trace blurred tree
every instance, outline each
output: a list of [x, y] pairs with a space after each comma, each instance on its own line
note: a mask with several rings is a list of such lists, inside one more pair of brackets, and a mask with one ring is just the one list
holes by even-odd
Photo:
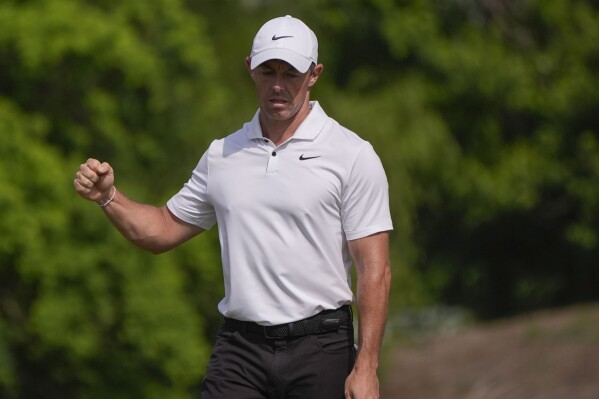
[[[597, 215], [597, 171], [595, 164], [599, 124], [594, 116], [599, 108], [598, 88], [599, 12], [591, 2], [558, 0], [521, 2], [488, 0], [434, 3], [423, 1], [396, 2], [377, 0], [384, 18], [380, 29], [387, 39], [393, 58], [402, 69], [401, 75], [418, 77], [425, 87], [422, 106], [431, 111], [434, 127], [421, 116], [415, 132], [422, 148], [430, 154], [429, 160], [418, 153], [407, 155], [411, 142], [405, 138], [411, 132], [403, 127], [398, 135], [397, 154], [407, 156], [408, 181], [399, 192], [419, 193], [414, 202], [413, 245], [420, 249], [420, 255], [414, 264], [434, 297], [443, 302], [463, 305], [486, 317], [497, 317], [542, 307], [596, 299], [599, 276], [596, 267], [598, 222]], [[409, 87], [398, 86], [404, 94]]]
[[0, 3], [0, 223], [3, 233], [0, 249], [0, 396], [4, 398], [30, 397], [93, 398], [120, 397], [183, 398], [199, 383], [209, 352], [205, 320], [216, 317], [214, 307], [220, 292], [219, 256], [214, 233], [161, 258], [144, 254], [120, 238], [93, 205], [77, 199], [71, 184], [75, 170], [89, 156], [110, 161], [116, 170], [117, 183], [133, 196], [158, 203], [182, 185], [213, 135], [205, 130], [222, 113], [227, 100], [216, 72], [218, 64], [200, 16], [189, 14], [179, 0], [111, 2], [41, 0]]

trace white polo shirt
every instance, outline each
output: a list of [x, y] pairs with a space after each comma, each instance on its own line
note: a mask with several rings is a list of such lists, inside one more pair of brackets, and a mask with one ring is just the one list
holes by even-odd
[[371, 145], [327, 116], [317, 102], [311, 102], [312, 110], [291, 139], [277, 147], [262, 135], [258, 110], [251, 122], [244, 124], [243, 128], [223, 139], [214, 141], [202, 157], [188, 182], [166, 203], [171, 212], [183, 221], [208, 229], [218, 222], [224, 276], [225, 296], [219, 304], [219, 311], [226, 317], [268, 325], [275, 325], [303, 319], [326, 309], [333, 309], [352, 302], [350, 271], [352, 262], [346, 241], [393, 229], [389, 209], [388, 184], [381, 162]]

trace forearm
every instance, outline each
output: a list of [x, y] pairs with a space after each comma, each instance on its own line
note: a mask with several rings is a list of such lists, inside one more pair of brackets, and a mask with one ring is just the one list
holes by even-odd
[[[172, 248], [169, 238], [168, 224], [166, 221], [168, 210], [164, 207], [161, 208], [149, 205], [138, 203], [130, 199], [120, 191], [116, 191], [112, 200], [106, 206], [100, 207], [111, 222], [124, 237], [144, 250], [154, 253], [160, 253]], [[104, 205], [108, 200], [103, 200], [97, 202]]]
[[381, 348], [387, 317], [391, 276], [388, 248], [388, 232], [384, 232], [348, 242], [350, 252], [355, 262], [357, 273], [357, 297], [359, 317], [358, 330], [358, 352], [354, 367], [346, 381], [345, 392], [345, 397], [353, 399], [375, 399], [379, 397], [379, 383], [377, 373]]
[[357, 300], [359, 316], [358, 331], [358, 345], [359, 349], [355, 367], [357, 370], [376, 371], [378, 367], [380, 352], [386, 324], [388, 307], [391, 275], [389, 262], [385, 260], [383, 264], [377, 266], [368, 268], [369, 272], [359, 277], [357, 284]]
[[160, 253], [168, 250], [180, 244], [203, 231], [200, 227], [182, 221], [169, 212], [166, 206], [158, 207], [138, 203], [133, 201], [115, 188], [114, 183], [114, 172], [111, 166], [106, 162], [101, 163], [95, 159], [91, 158], [81, 165], [75, 176], [74, 186], [79, 195], [87, 200], [96, 202], [103, 210], [114, 226], [120, 231], [123, 236], [143, 249], [153, 253]]

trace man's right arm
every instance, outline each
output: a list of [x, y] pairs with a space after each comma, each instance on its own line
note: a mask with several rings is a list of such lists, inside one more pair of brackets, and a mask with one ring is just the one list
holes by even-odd
[[186, 241], [204, 231], [202, 228], [182, 221], [171, 213], [166, 206], [158, 207], [135, 202], [116, 189], [114, 185], [114, 173], [112, 167], [106, 162], [102, 163], [94, 159], [88, 159], [80, 168], [76, 175], [74, 182], [76, 191], [85, 199], [99, 203], [108, 218], [124, 237], [143, 249], [156, 254], [167, 251]]

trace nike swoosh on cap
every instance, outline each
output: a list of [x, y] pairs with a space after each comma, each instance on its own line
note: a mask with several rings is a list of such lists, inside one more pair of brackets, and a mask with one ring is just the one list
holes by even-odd
[[274, 41], [285, 38], [291, 38], [294, 36], [285, 36], [287, 35], [279, 36], [273, 35], [272, 40]]

